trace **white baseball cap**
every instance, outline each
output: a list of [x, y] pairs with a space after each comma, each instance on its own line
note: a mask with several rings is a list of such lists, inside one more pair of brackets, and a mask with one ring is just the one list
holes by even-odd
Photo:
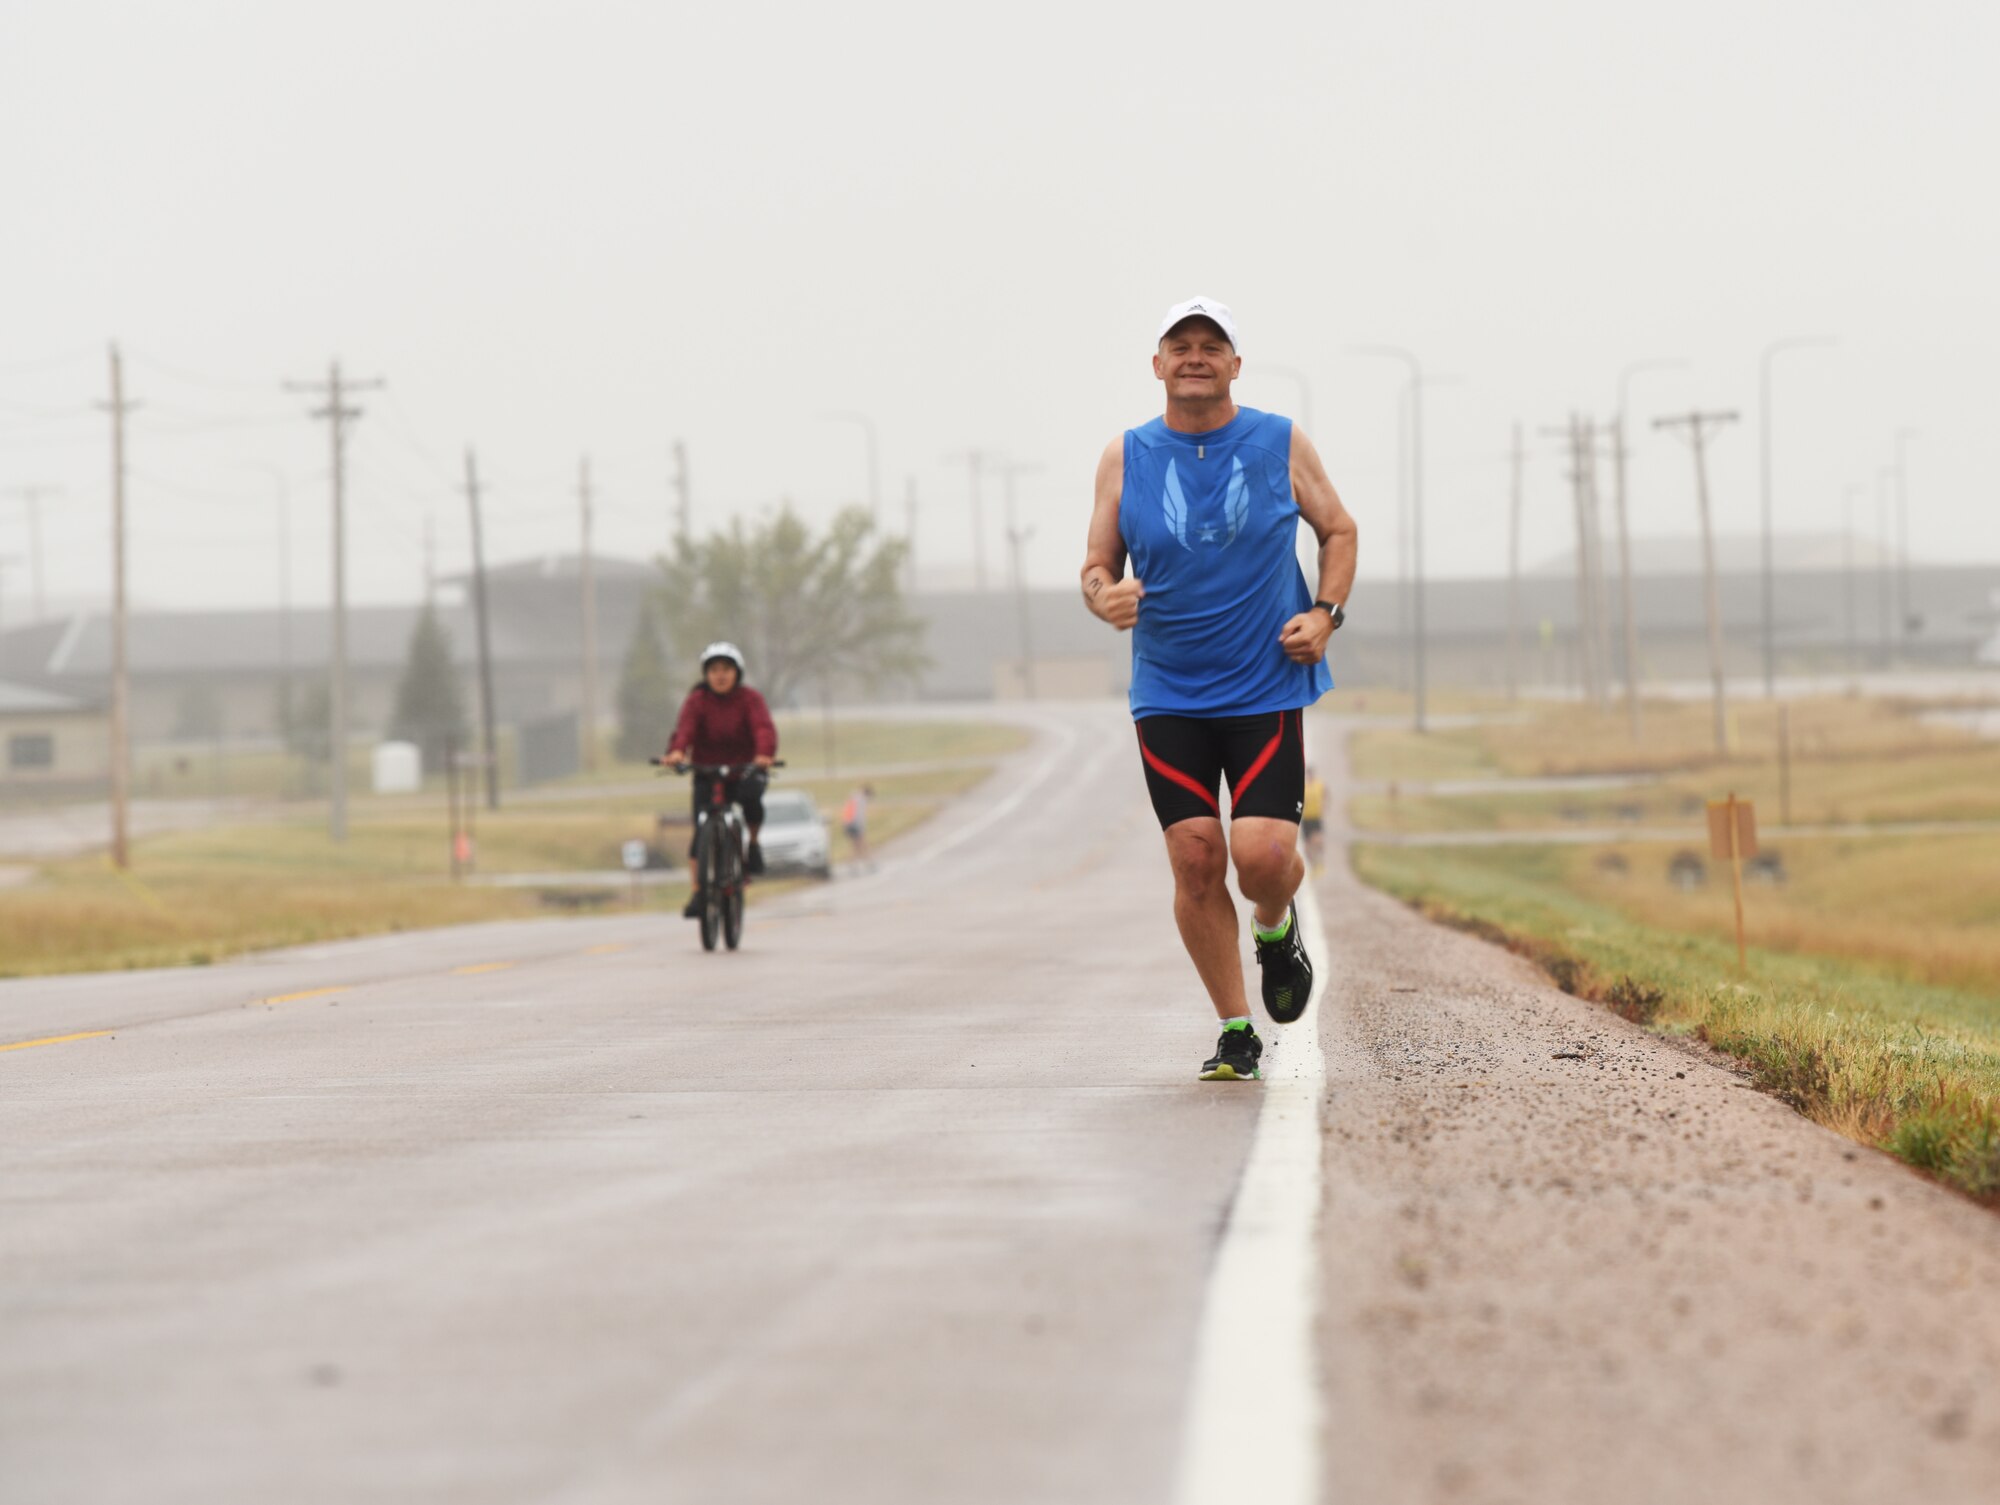
[[1240, 354], [1240, 346], [1233, 314], [1227, 305], [1213, 299], [1198, 296], [1173, 306], [1166, 313], [1159, 327], [1156, 341], [1163, 339], [1174, 326], [1191, 317], [1203, 317], [1217, 325], [1227, 337], [1231, 346]]

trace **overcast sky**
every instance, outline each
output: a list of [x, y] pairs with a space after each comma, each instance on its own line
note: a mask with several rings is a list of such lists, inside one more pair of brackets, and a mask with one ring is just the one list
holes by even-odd
[[[1426, 392], [1430, 562], [1440, 576], [1504, 570], [1508, 435], [1529, 428], [1527, 558], [1564, 548], [1570, 519], [1547, 427], [1575, 410], [1610, 416], [1622, 366], [1652, 356], [1688, 362], [1633, 381], [1635, 532], [1684, 533], [1695, 523], [1690, 456], [1650, 418], [1692, 404], [1742, 412], [1713, 448], [1714, 499], [1725, 531], [1756, 526], [1759, 351], [1783, 336], [1838, 336], [1775, 362], [1776, 514], [1783, 530], [1835, 529], [1850, 485], [1864, 525], [1905, 427], [1913, 553], [1932, 560], [2000, 559], [2000, 199], [1991, 186], [2000, 134], [2000, 5], [1751, 0], [1644, 7], [1562, 0], [1373, 4], [956, 7], [558, 3], [0, 3], [0, 587], [19, 622], [28, 588], [22, 483], [64, 487], [44, 505], [51, 592], [98, 595], [107, 576], [106, 342], [127, 351], [134, 594], [156, 605], [275, 601], [278, 492], [290, 490], [295, 600], [327, 597], [327, 434], [278, 383], [344, 369], [385, 380], [351, 439], [354, 598], [407, 601], [420, 591], [426, 518], [447, 574], [468, 561], [459, 467], [468, 442], [491, 480], [489, 557], [576, 548], [575, 466], [587, 451], [600, 482], [600, 547], [640, 556], [668, 537], [670, 443], [688, 443], [698, 528], [789, 499], [815, 519], [867, 492], [863, 432], [824, 413], [865, 412], [879, 430], [885, 510], [900, 529], [906, 477], [916, 480], [921, 561], [963, 575], [973, 548], [962, 451], [975, 446], [1039, 468], [1018, 483], [1036, 582], [1074, 577], [1099, 449], [1161, 406], [1147, 360], [1160, 311], [1196, 291], [1233, 304], [1243, 329], [1242, 401], [1300, 416], [1304, 373], [1315, 435], [1364, 535], [1357, 605], [1394, 566], [1398, 366], [1351, 347], [1393, 341], [1451, 380]], [[989, 567], [1002, 567], [997, 485], [987, 486]]]

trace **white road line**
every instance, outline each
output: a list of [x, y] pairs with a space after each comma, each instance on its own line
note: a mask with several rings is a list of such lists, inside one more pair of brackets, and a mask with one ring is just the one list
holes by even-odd
[[1267, 1054], [1263, 1101], [1245, 1170], [1208, 1282], [1187, 1415], [1177, 1500], [1183, 1505], [1254, 1500], [1259, 1505], [1316, 1505], [1320, 1498], [1322, 1397], [1315, 1343], [1318, 1284], [1316, 1249], [1322, 1190], [1320, 1104], [1326, 1072], [1317, 1023], [1331, 968], [1319, 906], [1310, 875], [1298, 894], [1299, 921], [1316, 971], [1311, 1003], [1302, 1022], [1283, 1031]]
[[1012, 793], [974, 820], [906, 859], [900, 865], [901, 871], [917, 867], [951, 850], [1009, 816], [1055, 771], [1079, 737], [1075, 728], [1059, 723], [1040, 723], [1045, 730], [1053, 731], [1058, 736], [1058, 744], [1030, 777], [1024, 780]]

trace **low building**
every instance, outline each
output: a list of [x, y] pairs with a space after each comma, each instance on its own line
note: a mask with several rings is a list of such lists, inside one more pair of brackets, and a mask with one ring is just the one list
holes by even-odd
[[107, 782], [109, 767], [109, 737], [107, 719], [100, 708], [77, 699], [38, 688], [0, 681], [0, 787], [11, 793], [95, 793]]

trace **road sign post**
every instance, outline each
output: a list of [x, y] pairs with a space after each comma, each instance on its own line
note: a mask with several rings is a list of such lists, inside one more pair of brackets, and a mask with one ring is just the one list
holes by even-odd
[[1758, 850], [1754, 806], [1750, 801], [1739, 800], [1732, 790], [1724, 801], [1708, 801], [1707, 810], [1711, 855], [1716, 860], [1729, 860], [1732, 872], [1736, 941], [1739, 976], [1747, 977], [1743, 888], [1743, 861], [1756, 855]]
[[629, 839], [623, 843], [621, 850], [622, 861], [630, 876], [630, 900], [632, 907], [637, 908], [640, 903], [640, 871], [645, 867], [648, 855], [645, 843], [637, 839]]

